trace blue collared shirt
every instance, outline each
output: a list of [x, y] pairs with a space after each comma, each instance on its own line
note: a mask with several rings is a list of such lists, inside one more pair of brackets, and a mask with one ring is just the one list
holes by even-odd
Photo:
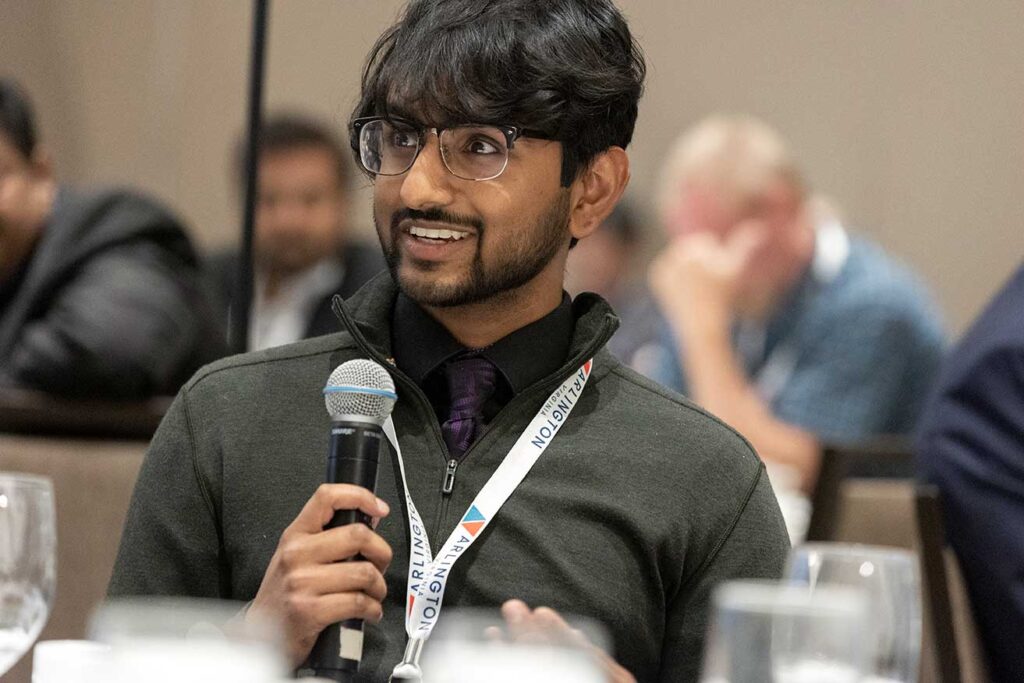
[[[853, 236], [842, 266], [833, 277], [823, 278], [810, 267], [775, 314], [762, 328], [738, 325], [733, 330], [734, 347], [747, 374], [778, 419], [801, 428], [828, 442], [854, 442], [878, 435], [911, 433], [942, 358], [945, 340], [941, 318], [924, 287], [909, 270], [886, 255], [878, 245]], [[687, 387], [673, 334], [663, 320], [656, 351], [640, 369], [657, 381], [685, 394]]]

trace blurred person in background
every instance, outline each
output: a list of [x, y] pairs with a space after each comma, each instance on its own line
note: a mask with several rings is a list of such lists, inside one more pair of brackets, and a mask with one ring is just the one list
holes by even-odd
[[1024, 682], [1024, 650], [1020, 641], [1024, 630], [1024, 266], [1020, 267], [950, 354], [922, 417], [917, 447], [917, 459], [920, 476], [940, 488], [948, 538], [960, 561], [985, 653], [992, 682]]
[[[328, 126], [306, 116], [281, 114], [270, 117], [262, 127], [259, 144], [258, 201], [254, 242], [254, 292], [249, 335], [249, 350], [259, 350], [337, 331], [340, 323], [331, 309], [331, 298], [337, 294], [347, 298], [385, 266], [377, 247], [349, 239], [348, 154]], [[239, 252], [234, 250], [211, 257], [208, 264], [208, 275], [225, 323], [228, 318], [239, 265]], [[237, 155], [240, 179], [244, 177], [245, 140], [241, 140]]]
[[625, 200], [618, 204], [609, 216], [592, 235], [578, 243], [569, 253], [566, 271], [566, 290], [574, 296], [587, 291], [597, 293], [610, 303], [621, 321], [620, 327], [608, 342], [608, 349], [620, 359], [627, 357], [631, 351], [657, 336], [659, 319], [644, 282], [633, 274], [643, 238], [641, 222], [635, 208]]
[[566, 271], [566, 290], [573, 296], [586, 291], [597, 293], [610, 303], [618, 311], [620, 303], [629, 298], [630, 282], [630, 271], [640, 240], [639, 228], [634, 211], [627, 203], [619, 203], [605, 221], [585, 240], [581, 241], [570, 251]]
[[647, 348], [644, 369], [669, 387], [685, 393], [749, 438], [763, 459], [788, 474], [791, 483], [808, 490], [815, 482], [823, 442], [857, 442], [876, 435], [907, 434], [912, 430], [942, 355], [943, 331], [937, 311], [919, 280], [876, 245], [849, 233], [823, 201], [814, 199], [780, 135], [755, 118], [716, 116], [703, 121], [682, 135], [669, 155], [665, 168], [660, 208], [669, 243], [649, 267], [649, 285], [664, 321], [656, 363]]
[[12, 81], [0, 79], [0, 387], [37, 390], [61, 396], [133, 400], [159, 394], [173, 394], [200, 364], [221, 355], [221, 346], [201, 285], [196, 255], [178, 219], [155, 202], [129, 190], [81, 193], [58, 183], [45, 150], [38, 141], [31, 105], [23, 91]]

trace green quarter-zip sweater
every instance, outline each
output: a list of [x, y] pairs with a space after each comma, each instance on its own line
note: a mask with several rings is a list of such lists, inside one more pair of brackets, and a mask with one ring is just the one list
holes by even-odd
[[[724, 579], [779, 577], [789, 541], [763, 466], [747, 442], [728, 427], [679, 396], [625, 368], [603, 348], [619, 322], [606, 302], [585, 294], [573, 302], [574, 329], [565, 365], [514, 395], [464, 455], [449, 493], [443, 493], [448, 457], [434, 409], [416, 384], [391, 364], [391, 316], [398, 291], [385, 273], [337, 308], [346, 331], [224, 360], [205, 367], [182, 389], [154, 437], [138, 478], [110, 588], [111, 595], [180, 595], [252, 601], [280, 536], [323, 480], [330, 420], [320, 393], [333, 367], [352, 358], [372, 358], [393, 373], [399, 398], [393, 414], [412, 494], [434, 547], [439, 548], [552, 390], [593, 356], [592, 375], [574, 410], [535, 466], [450, 573], [444, 607], [496, 607], [509, 598], [599, 620], [611, 631], [616, 658], [642, 682], [697, 681], [712, 589]], [[386, 452], [379, 468], [377, 492], [393, 509], [376, 530], [393, 548], [383, 622], [367, 626], [361, 670], [369, 681], [385, 681], [405, 649], [404, 610], [409, 551], [409, 532], [397, 461]]]

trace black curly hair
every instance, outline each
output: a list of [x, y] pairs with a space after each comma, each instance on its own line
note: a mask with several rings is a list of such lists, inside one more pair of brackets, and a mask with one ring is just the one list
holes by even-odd
[[[395, 116], [435, 126], [463, 123], [513, 124], [563, 143], [561, 184], [567, 187], [596, 156], [612, 146], [626, 147], [631, 142], [646, 69], [642, 53], [619, 10], [608, 0], [412, 0], [399, 20], [378, 39], [363, 70], [361, 97], [350, 120], [368, 116]], [[357, 138], [350, 136], [357, 156]]]

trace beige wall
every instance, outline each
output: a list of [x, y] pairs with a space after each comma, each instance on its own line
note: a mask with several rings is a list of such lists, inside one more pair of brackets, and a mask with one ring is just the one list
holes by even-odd
[[[631, 193], [643, 204], [650, 198], [664, 148], [679, 129], [712, 110], [749, 111], [769, 119], [790, 138], [812, 181], [842, 205], [849, 221], [915, 266], [935, 289], [954, 329], [961, 329], [1024, 255], [1024, 4], [1010, 0], [964, 3], [951, 0], [854, 0], [750, 2], [746, 0], [620, 0], [649, 58], [650, 74], [633, 150], [634, 176]], [[237, 197], [231, 182], [228, 153], [244, 122], [251, 3], [246, 0], [0, 0], [0, 73], [20, 77], [36, 98], [44, 137], [54, 151], [62, 178], [79, 184], [128, 183], [141, 186], [172, 204], [187, 218], [200, 242], [208, 246], [231, 242], [238, 229]], [[272, 3], [267, 104], [307, 108], [342, 124], [352, 103], [362, 60], [372, 41], [402, 5], [396, 0], [282, 0]], [[356, 206], [358, 222], [367, 224], [367, 194]]]

